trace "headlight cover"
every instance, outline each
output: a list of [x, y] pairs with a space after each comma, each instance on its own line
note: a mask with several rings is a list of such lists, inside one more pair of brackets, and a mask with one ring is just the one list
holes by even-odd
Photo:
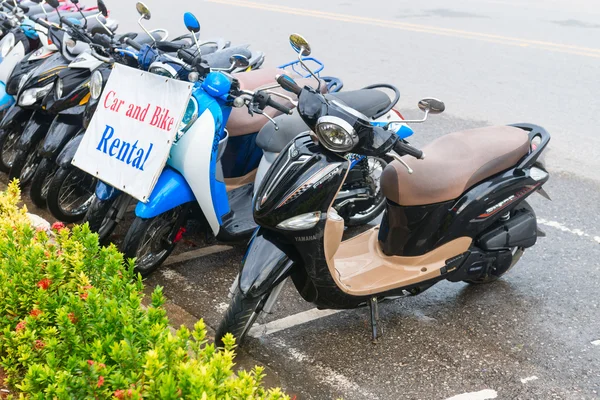
[[33, 72], [34, 71], [30, 71], [30, 72], [23, 75], [22, 75], [20, 79], [19, 80], [17, 93], [18, 91], [19, 93], [27, 81], [31, 76]]
[[321, 216], [321, 212], [317, 211], [303, 214], [290, 218], [278, 224], [276, 228], [284, 230], [289, 230], [296, 231], [310, 229], [317, 225], [320, 220]]
[[319, 118], [315, 132], [321, 144], [330, 151], [337, 152], [346, 152], [351, 150], [356, 145], [358, 138], [354, 129], [348, 122], [338, 117], [328, 116]]
[[62, 98], [64, 86], [63, 81], [62, 79], [58, 79], [55, 84], [55, 97], [57, 100], [61, 98]]
[[8, 33], [0, 42], [0, 57], [5, 58], [13, 47], [14, 47], [15, 43], [15, 35], [12, 33]]
[[198, 104], [197, 100], [192, 96], [189, 101], [185, 112], [181, 122], [179, 126], [179, 130], [176, 136], [176, 141], [179, 140], [197, 119], [198, 117]]
[[102, 74], [100, 71], [96, 70], [92, 75], [90, 83], [90, 92], [92, 99], [97, 100], [101, 95], [103, 87], [103, 79]]
[[175, 79], [176, 78], [176, 74], [168, 69], [163, 67], [164, 66], [152, 66], [149, 70], [149, 72], [157, 75], [164, 76]]
[[51, 83], [41, 88], [33, 88], [25, 90], [19, 97], [19, 106], [30, 106], [34, 104], [39, 100], [43, 98], [51, 91], [54, 84], [55, 83]]

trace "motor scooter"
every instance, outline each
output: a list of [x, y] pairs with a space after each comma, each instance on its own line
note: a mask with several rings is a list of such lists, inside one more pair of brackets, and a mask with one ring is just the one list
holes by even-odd
[[[399, 139], [389, 128], [396, 123], [374, 127], [362, 113], [323, 95], [309, 86], [300, 87], [290, 77], [282, 76], [278, 80], [282, 87], [298, 95], [297, 111], [312, 131], [297, 137], [282, 150], [257, 190], [252, 215], [259, 226], [249, 243], [238, 277], [232, 287], [232, 299], [216, 332], [216, 344], [222, 345], [224, 335], [232, 333], [240, 345], [260, 313], [270, 313], [285, 282], [289, 277], [303, 299], [321, 309], [350, 309], [369, 306], [373, 342], [378, 338], [378, 302], [420, 294], [442, 280], [480, 284], [493, 282], [509, 271], [540, 235], [534, 210], [525, 200], [535, 192], [548, 196], [542, 188], [550, 176], [538, 160], [551, 138], [544, 128], [531, 124], [485, 127], [447, 134], [435, 140], [420, 150]], [[386, 201], [386, 209], [380, 224], [357, 236], [343, 241], [344, 222], [332, 206], [348, 175], [350, 162], [343, 156], [349, 152], [370, 156], [388, 155], [395, 159], [382, 172], [381, 185]], [[406, 123], [422, 123], [431, 115], [445, 111], [444, 102], [427, 97], [418, 103], [426, 116]], [[293, 47], [302, 55], [309, 45], [297, 36], [291, 39]]]

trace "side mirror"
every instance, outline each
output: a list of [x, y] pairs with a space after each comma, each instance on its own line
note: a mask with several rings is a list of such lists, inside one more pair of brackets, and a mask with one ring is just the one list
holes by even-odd
[[306, 39], [302, 36], [298, 34], [292, 34], [289, 39], [291, 47], [301, 56], [309, 56], [311, 53], [311, 49], [310, 45]]
[[145, 4], [141, 2], [137, 2], [136, 5], [136, 9], [137, 11], [143, 19], [148, 20], [150, 20], [151, 16], [151, 13], [149, 9]]
[[445, 104], [441, 101], [437, 99], [433, 98], [424, 98], [418, 102], [418, 107], [423, 111], [430, 114], [439, 114], [445, 111]]
[[103, 0], [98, 0], [97, 3], [98, 8], [100, 12], [105, 18], [108, 17], [108, 10]]
[[72, 3], [76, 5], [79, 3], [79, 0], [71, 0], [71, 4]]
[[46, 0], [46, 3], [50, 5], [53, 8], [57, 9], [60, 5], [59, 1], [57, 0]]
[[[43, 0], [30, 0], [37, 4], [41, 4]], [[3, 1], [2, 4], [4, 3]]]
[[248, 67], [250, 63], [247, 57], [243, 55], [237, 54], [235, 54], [231, 56], [229, 60], [231, 64], [231, 69], [232, 71], [237, 68], [244, 68]]
[[200, 24], [198, 20], [192, 13], [188, 12], [184, 13], [184, 24], [186, 27], [186, 29], [194, 34], [198, 33], [200, 30]]

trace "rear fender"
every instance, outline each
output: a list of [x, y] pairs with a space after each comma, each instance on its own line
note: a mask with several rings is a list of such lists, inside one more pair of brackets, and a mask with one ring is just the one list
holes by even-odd
[[44, 137], [48, 130], [50, 123], [49, 118], [42, 114], [36, 112], [33, 114], [22, 133], [17, 144], [17, 148], [20, 150], [29, 150], [34, 143], [39, 143]]
[[241, 292], [245, 297], [256, 298], [268, 293], [281, 282], [291, 275], [294, 265], [293, 258], [289, 255], [294, 255], [295, 249], [290, 245], [277, 240], [276, 236], [271, 232], [263, 228], [258, 228], [253, 235], [250, 241], [243, 260], [239, 276], [238, 286]]
[[48, 131], [41, 149], [40, 154], [42, 157], [51, 158], [57, 154], [65, 144], [79, 132], [80, 126], [72, 124], [66, 123], [64, 118], [57, 116], [52, 123]]
[[178, 206], [189, 202], [196, 201], [194, 194], [184, 177], [172, 168], [166, 167], [161, 174], [153, 190], [147, 203], [138, 202], [135, 211], [136, 216], [142, 218], [151, 218], [166, 212]]
[[60, 167], [69, 167], [74, 156], [84, 135], [85, 130], [80, 130], [73, 138], [66, 143], [64, 147], [59, 154], [56, 161]]

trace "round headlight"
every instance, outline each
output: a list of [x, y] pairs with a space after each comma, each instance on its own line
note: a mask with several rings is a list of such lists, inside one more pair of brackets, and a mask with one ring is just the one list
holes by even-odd
[[149, 69], [149, 72], [154, 74], [163, 76], [171, 78], [176, 78], [176, 74], [168, 69], [161, 66], [154, 66]]
[[354, 128], [347, 122], [341, 118], [329, 116], [319, 118], [315, 131], [321, 144], [330, 151], [339, 152], [346, 152], [351, 150], [356, 144], [358, 139]]
[[12, 33], [8, 33], [0, 42], [0, 55], [2, 58], [6, 57], [15, 44], [15, 35]]
[[103, 86], [103, 78], [101, 72], [97, 70], [92, 75], [90, 83], [90, 91], [91, 97], [95, 100], [97, 100], [100, 96], [102, 92]]
[[56, 82], [55, 85], [55, 97], [56, 99], [60, 99], [62, 97], [63, 93], [64, 83], [63, 85], [63, 80], [59, 78]]

